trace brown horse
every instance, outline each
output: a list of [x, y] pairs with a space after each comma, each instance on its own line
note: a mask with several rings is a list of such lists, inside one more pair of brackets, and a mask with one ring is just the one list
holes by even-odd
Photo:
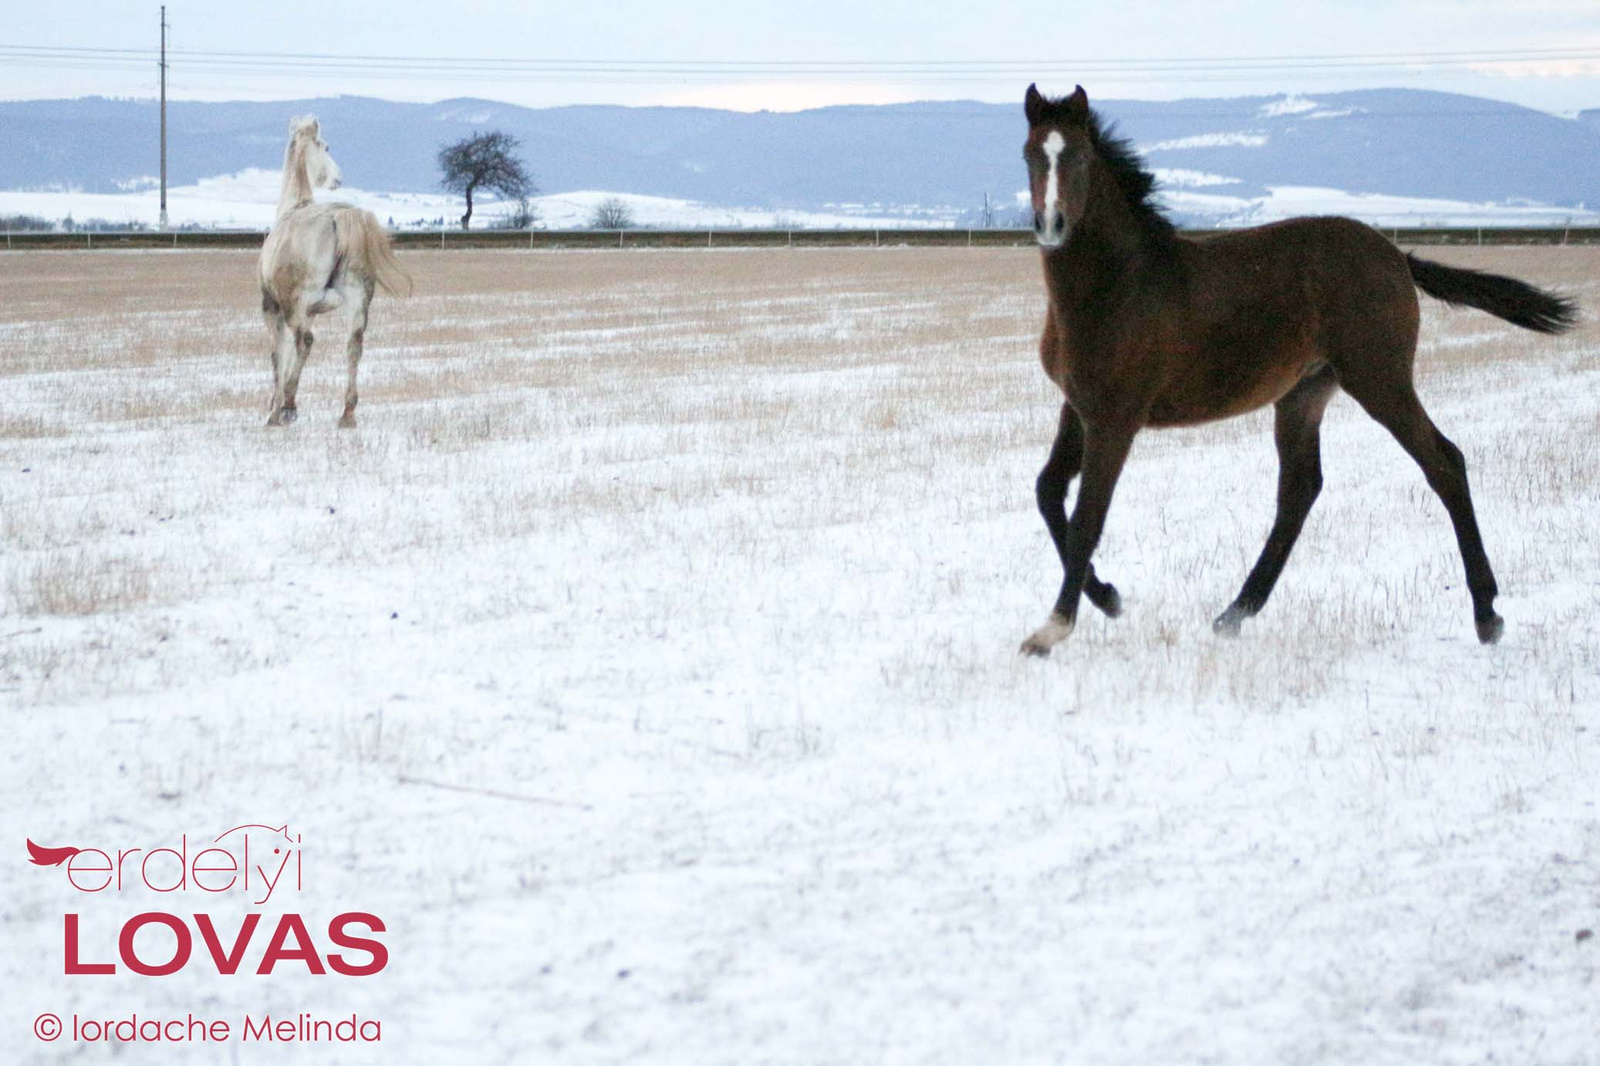
[[[1275, 435], [1280, 464], [1276, 518], [1264, 548], [1237, 597], [1215, 622], [1215, 631], [1231, 636], [1264, 606], [1320, 489], [1319, 423], [1336, 388], [1347, 392], [1412, 455], [1450, 515], [1462, 554], [1479, 640], [1492, 644], [1504, 628], [1492, 604], [1498, 591], [1476, 522], [1462, 454], [1433, 424], [1414, 391], [1413, 365], [1420, 318], [1416, 288], [1447, 302], [1475, 307], [1530, 330], [1558, 334], [1577, 321], [1573, 303], [1513, 279], [1440, 265], [1401, 252], [1371, 227], [1343, 218], [1301, 218], [1197, 240], [1183, 239], [1150, 200], [1155, 185], [1126, 142], [1109, 135], [1080, 87], [1067, 98], [1047, 99], [1030, 85], [1024, 102], [1029, 131], [1024, 151], [1049, 300], [1040, 349], [1044, 370], [1065, 394], [1056, 440], [1037, 482], [1037, 501], [1064, 568], [1064, 579], [1052, 614], [1021, 646], [1024, 653], [1046, 656], [1075, 626], [1080, 593], [1111, 617], [1122, 609], [1117, 590], [1097, 578], [1090, 561], [1133, 438], [1142, 428], [1190, 425], [1276, 405]], [[1082, 482], [1070, 522], [1063, 506], [1070, 481], [1081, 472]]]

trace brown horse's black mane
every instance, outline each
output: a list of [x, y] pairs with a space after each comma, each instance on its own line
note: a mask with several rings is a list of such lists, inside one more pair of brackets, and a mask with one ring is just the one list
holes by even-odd
[[1115, 125], [1104, 125], [1097, 113], [1091, 108], [1087, 125], [1087, 132], [1098, 157], [1106, 166], [1143, 232], [1151, 236], [1171, 236], [1176, 228], [1154, 201], [1157, 179], [1144, 166], [1130, 140], [1116, 136]]

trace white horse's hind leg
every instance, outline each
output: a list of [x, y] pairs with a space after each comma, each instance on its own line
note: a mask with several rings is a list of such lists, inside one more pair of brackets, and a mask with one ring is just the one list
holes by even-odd
[[291, 334], [281, 310], [266, 313], [269, 329], [272, 334], [272, 345], [271, 358], [273, 374], [273, 392], [269, 407], [268, 426], [284, 425], [286, 421], [283, 416], [285, 400], [285, 374], [293, 359]]
[[296, 398], [300, 377], [313, 345], [314, 337], [311, 328], [311, 316], [325, 313], [343, 305], [344, 297], [336, 288], [302, 289], [297, 293], [298, 307], [303, 309], [299, 314], [290, 316], [289, 327], [295, 342], [295, 355], [284, 376], [281, 418], [284, 423], [294, 422], [296, 415]]
[[358, 401], [357, 384], [358, 366], [363, 353], [365, 328], [367, 324], [368, 312], [373, 293], [373, 286], [369, 283], [357, 294], [352, 294], [355, 299], [351, 306], [347, 347], [348, 369], [348, 380], [343, 414], [339, 422], [339, 428], [352, 428], [356, 427], [355, 409]]
[[308, 322], [291, 328], [295, 344], [294, 355], [283, 378], [282, 387], [282, 402], [278, 412], [279, 424], [292, 423], [297, 418], [296, 400], [298, 385], [302, 370], [310, 354], [314, 338]]

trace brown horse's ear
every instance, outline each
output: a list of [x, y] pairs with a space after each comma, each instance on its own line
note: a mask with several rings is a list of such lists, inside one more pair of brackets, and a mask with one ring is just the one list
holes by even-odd
[[1043, 96], [1038, 91], [1035, 83], [1028, 86], [1024, 103], [1026, 116], [1030, 126], [1037, 125], [1042, 117], [1047, 104]]
[[1074, 92], [1063, 103], [1064, 108], [1071, 117], [1078, 121], [1086, 121], [1089, 113], [1088, 99], [1084, 89], [1081, 85], [1077, 85]]

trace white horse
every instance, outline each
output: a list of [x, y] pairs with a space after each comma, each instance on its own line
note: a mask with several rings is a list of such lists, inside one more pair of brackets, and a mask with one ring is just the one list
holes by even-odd
[[313, 342], [310, 317], [348, 307], [348, 382], [340, 428], [356, 426], [357, 375], [370, 303], [377, 285], [394, 295], [409, 295], [412, 281], [398, 263], [385, 230], [370, 212], [347, 204], [314, 204], [314, 188], [337, 189], [342, 179], [313, 116], [291, 119], [276, 221], [263, 246], [259, 263], [263, 313], [272, 339], [273, 391], [268, 426], [282, 426], [295, 421], [298, 382]]

